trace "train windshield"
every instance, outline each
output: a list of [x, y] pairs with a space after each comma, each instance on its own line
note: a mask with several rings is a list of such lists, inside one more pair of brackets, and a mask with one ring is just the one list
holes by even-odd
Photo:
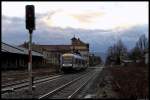
[[72, 57], [64, 56], [63, 58], [63, 62], [64, 64], [68, 64], [72, 63]]

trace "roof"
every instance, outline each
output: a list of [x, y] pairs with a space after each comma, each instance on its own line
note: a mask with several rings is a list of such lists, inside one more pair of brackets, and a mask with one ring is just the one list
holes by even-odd
[[[2, 42], [2, 52], [6, 52], [19, 54], [23, 54], [28, 55], [28, 49], [22, 47], [14, 46], [7, 44]], [[32, 55], [35, 56], [39, 56], [43, 57], [43, 55], [37, 52], [33, 51], [32, 50]]]
[[69, 50], [67, 51], [71, 50], [70, 46], [72, 45], [38, 45], [41, 47], [46, 49], [50, 51], [54, 51], [63, 50]]
[[134, 61], [130, 60], [122, 60], [122, 62], [126, 63], [130, 63]]
[[90, 45], [88, 43], [84, 43], [84, 42], [79, 39], [81, 38], [76, 38], [74, 37], [70, 40], [72, 40], [72, 43], [78, 45], [78, 44], [81, 45]]
[[70, 40], [77, 40], [75, 37], [75, 36]]

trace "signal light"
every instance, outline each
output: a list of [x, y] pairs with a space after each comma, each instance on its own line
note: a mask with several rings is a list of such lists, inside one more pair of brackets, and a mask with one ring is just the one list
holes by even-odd
[[27, 5], [26, 8], [26, 29], [28, 29], [30, 31], [35, 30], [35, 17], [34, 6], [32, 5]]

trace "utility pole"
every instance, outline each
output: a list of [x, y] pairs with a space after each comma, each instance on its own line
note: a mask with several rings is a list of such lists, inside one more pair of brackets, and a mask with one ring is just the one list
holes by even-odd
[[26, 8], [26, 29], [29, 30], [29, 43], [28, 41], [29, 45], [28, 43], [29, 47], [28, 45], [29, 49], [28, 47], [29, 59], [28, 65], [29, 79], [29, 90], [31, 93], [32, 95], [32, 87], [33, 83], [32, 68], [32, 33], [34, 29], [35, 31], [35, 21], [34, 6], [32, 5], [27, 5]]

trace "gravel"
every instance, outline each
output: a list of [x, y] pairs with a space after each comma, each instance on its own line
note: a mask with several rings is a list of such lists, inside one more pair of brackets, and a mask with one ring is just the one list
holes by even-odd
[[76, 97], [79, 98], [90, 98], [94, 99], [101, 98], [117, 98], [117, 93], [116, 93], [112, 90], [112, 86], [111, 81], [112, 77], [110, 76], [110, 72], [106, 69], [108, 68], [103, 68], [102, 71], [98, 71], [98, 73], [85, 87]]

